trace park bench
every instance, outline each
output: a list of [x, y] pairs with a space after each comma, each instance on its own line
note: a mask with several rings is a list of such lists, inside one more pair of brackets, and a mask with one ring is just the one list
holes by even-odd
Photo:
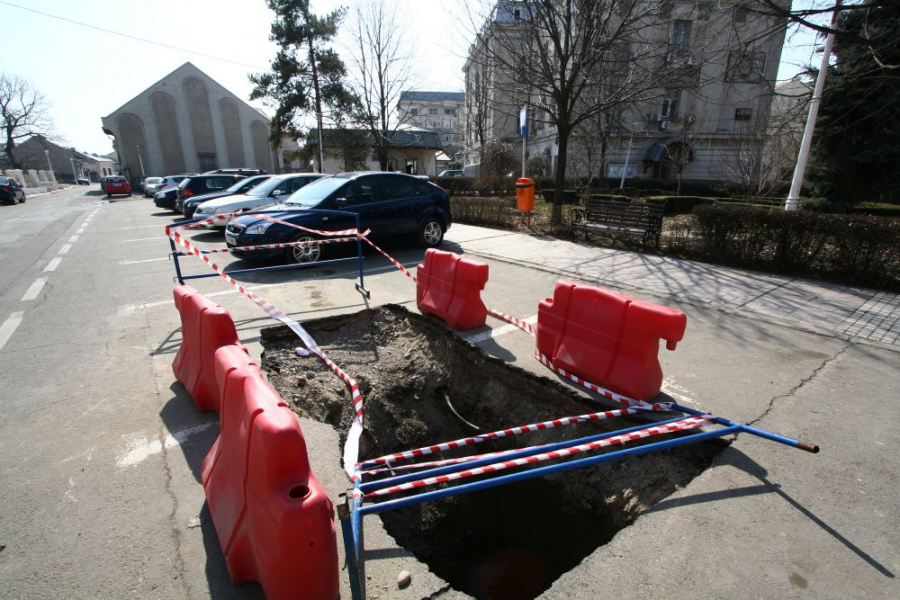
[[571, 227], [574, 231], [583, 231], [587, 240], [590, 233], [622, 233], [642, 236], [642, 244], [646, 244], [652, 236], [658, 248], [662, 227], [664, 205], [638, 202], [629, 202], [591, 198], [588, 202], [587, 206], [574, 209], [573, 220]]

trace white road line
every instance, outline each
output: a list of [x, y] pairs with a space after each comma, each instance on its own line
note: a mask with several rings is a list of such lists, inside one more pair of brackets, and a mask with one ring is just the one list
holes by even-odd
[[154, 225], [138, 226], [119, 228], [120, 231], [128, 230], [132, 230], [152, 228], [156, 228], [160, 230], [160, 231], [164, 231], [165, 226], [162, 224], [156, 224]]
[[128, 261], [120, 261], [116, 264], [124, 265], [128, 265], [144, 263], [163, 261], [169, 260], [169, 257], [163, 257], [159, 258], [147, 259], [142, 260]]
[[0, 351], [4, 347], [17, 328], [21, 323], [24, 317], [25, 312], [13, 312], [1, 326], [0, 324]]
[[44, 269], [45, 272], [51, 272], [56, 270], [60, 263], [62, 259], [61, 257], [57, 257], [52, 259]]
[[116, 459], [116, 465], [121, 468], [136, 466], [151, 456], [160, 453], [164, 447], [168, 449], [186, 442], [192, 436], [208, 429], [217, 424], [215, 420], [175, 431], [167, 435], [162, 440], [159, 436], [149, 438], [140, 436], [140, 434], [128, 436], [127, 451], [118, 455]]
[[164, 235], [161, 235], [153, 237], [147, 238], [128, 239], [121, 242], [122, 243], [140, 242], [145, 241], [154, 241], [166, 239]]
[[79, 237], [79, 235], [77, 234], [72, 236], [71, 236], [69, 240], [69, 243], [74, 243], [78, 241]]
[[59, 254], [67, 254], [71, 249], [72, 245], [70, 244], [66, 244], [59, 250]]
[[[520, 330], [520, 328], [511, 324], [507, 325], [474, 335], [465, 337], [463, 339], [472, 344], [477, 344], [481, 342], [501, 336], [511, 332]], [[530, 324], [535, 324], [537, 321], [537, 315], [524, 319], [524, 321]]]
[[[136, 311], [163, 306], [172, 305], [174, 301], [173, 299], [146, 303], [136, 304], [119, 305], [117, 309], [118, 316], [122, 317], [134, 314]], [[288, 282], [279, 284], [263, 284], [245, 289], [255, 292], [263, 289], [293, 285], [297, 282]], [[234, 295], [240, 293], [236, 290], [227, 290], [223, 291], [204, 294], [205, 297], [210, 298], [227, 295]]]
[[24, 295], [21, 299], [22, 302], [32, 301], [36, 299], [40, 293], [42, 289], [47, 282], [47, 279], [43, 278], [37, 278], [28, 289]]

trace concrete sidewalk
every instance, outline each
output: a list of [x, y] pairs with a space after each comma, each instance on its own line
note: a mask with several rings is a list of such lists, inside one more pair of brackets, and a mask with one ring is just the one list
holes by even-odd
[[543, 270], [608, 286], [676, 298], [680, 301], [768, 319], [795, 327], [834, 334], [851, 339], [871, 341], [898, 348], [900, 344], [900, 295], [838, 284], [729, 268], [652, 254], [591, 246], [545, 237], [460, 224], [454, 224], [445, 236], [447, 242], [458, 246], [466, 253]]

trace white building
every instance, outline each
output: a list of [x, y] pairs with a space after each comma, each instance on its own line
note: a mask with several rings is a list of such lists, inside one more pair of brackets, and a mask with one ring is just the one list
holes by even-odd
[[192, 64], [188, 62], [149, 87], [124, 105], [102, 119], [104, 133], [114, 136], [122, 171], [134, 180], [144, 176], [160, 176], [190, 172], [203, 172], [220, 168], [237, 167], [260, 168], [270, 172], [280, 172], [285, 169], [282, 153], [269, 146], [269, 121], [266, 116], [220, 85]]

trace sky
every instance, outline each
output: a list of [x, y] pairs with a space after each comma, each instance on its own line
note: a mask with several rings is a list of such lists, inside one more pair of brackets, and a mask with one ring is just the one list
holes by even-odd
[[[108, 115], [188, 60], [240, 98], [247, 100], [252, 88], [247, 74], [266, 71], [278, 47], [267, 38], [273, 17], [264, 0], [85, 0], [0, 0], [0, 19], [5, 33], [0, 38], [1, 72], [25, 78], [48, 99], [55, 132], [62, 145], [95, 154], [112, 152], [112, 140], [101, 131], [101, 117]], [[462, 64], [474, 34], [464, 0], [383, 0], [397, 3], [417, 74], [409, 88], [434, 91], [463, 91]], [[786, 80], [801, 70], [814, 57], [815, 36], [807, 31], [789, 33], [777, 78]], [[314, 12], [321, 14], [357, 0], [311, 0]], [[338, 50], [344, 52], [349, 42], [345, 34], [337, 39]], [[259, 101], [250, 103], [271, 114]]]

